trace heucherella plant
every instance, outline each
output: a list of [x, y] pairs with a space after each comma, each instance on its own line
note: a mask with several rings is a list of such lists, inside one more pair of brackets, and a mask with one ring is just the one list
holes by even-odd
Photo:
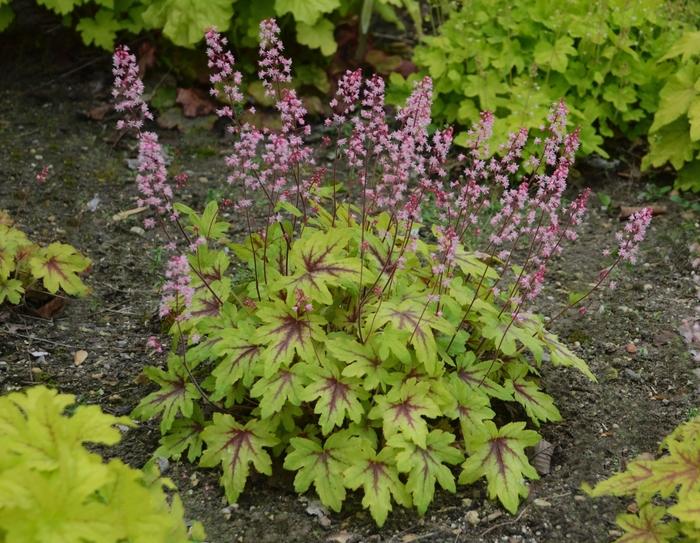
[[650, 455], [643, 455], [629, 464], [625, 470], [598, 484], [593, 488], [584, 484], [584, 489], [592, 496], [634, 496], [638, 511], [617, 516], [617, 523], [626, 533], [618, 539], [618, 543], [627, 542], [689, 543], [700, 540], [700, 479], [699, 475], [700, 455], [700, 417], [696, 416], [675, 429], [662, 443], [663, 455], [655, 459]]
[[42, 247], [30, 241], [26, 234], [11, 224], [0, 223], [0, 306], [7, 302], [15, 305], [20, 304], [29, 290], [43, 290], [51, 294], [56, 294], [61, 291], [68, 295], [81, 296], [87, 294], [88, 288], [82, 281], [79, 275], [90, 267], [90, 260], [79, 253], [73, 246], [58, 242]]
[[[241, 79], [224, 38], [212, 30], [206, 36], [213, 94], [223, 103], [218, 114], [227, 121], [233, 150], [226, 160], [231, 197], [222, 202], [249, 231], [243, 242], [230, 241], [219, 204], [211, 201], [201, 213], [174, 201], [156, 136], [132, 119], [146, 117], [138, 79], [123, 77], [137, 61], [124, 47], [115, 52], [116, 97], [132, 97], [121, 106], [140, 140], [138, 185], [144, 202], [154, 210], [146, 226], [161, 225], [170, 240], [179, 232], [183, 241], [172, 243], [160, 312], [171, 324], [172, 347], [164, 366], [144, 370], [158, 388], [142, 400], [134, 414], [143, 419], [160, 416], [162, 437], [156, 456], [178, 457], [182, 454], [206, 467], [220, 467], [226, 495], [234, 503], [244, 489], [251, 470], [270, 475], [273, 455], [295, 474], [294, 487], [300, 493], [313, 488], [325, 505], [338, 512], [349, 490], [362, 489], [362, 503], [381, 526], [395, 503], [426, 513], [438, 486], [450, 491], [486, 477], [489, 494], [513, 513], [528, 492], [527, 480], [538, 478], [526, 452], [541, 439], [535, 428], [562, 418], [551, 397], [540, 389], [539, 376], [544, 363], [576, 368], [594, 381], [588, 366], [544, 327], [543, 318], [531, 311], [552, 260], [573, 240], [584, 216], [589, 190], [568, 204], [563, 200], [567, 177], [578, 145], [578, 132], [566, 133], [566, 106], [556, 103], [539, 141], [540, 154], [525, 157], [526, 130], [514, 133], [500, 158], [487, 159], [493, 116], [486, 112], [470, 135], [469, 150], [450, 165], [451, 127], [430, 132], [431, 79], [424, 78], [392, 120], [384, 106], [384, 80], [349, 71], [339, 79], [318, 147], [313, 145], [305, 108], [289, 82], [290, 67], [274, 19], [262, 22], [259, 75], [281, 118], [279, 130], [263, 129], [245, 121]], [[618, 256], [581, 301], [608, 279], [621, 261], [632, 259], [649, 223], [650, 212], [640, 212], [620, 236]], [[437, 209], [435, 224], [420, 224], [425, 205]], [[232, 257], [244, 263], [247, 275], [232, 275]]]
[[196, 522], [189, 531], [183, 519], [183, 507], [177, 495], [170, 501], [164, 489], [174, 487], [170, 481], [130, 467], [116, 458], [105, 462], [101, 456], [85, 447], [85, 443], [112, 445], [122, 439], [118, 425], [127, 428], [134, 423], [127, 418], [105, 414], [96, 406], [75, 405], [76, 399], [73, 395], [60, 394], [41, 385], [0, 397], [0, 431], [3, 437], [0, 452], [0, 542], [39, 543], [77, 541], [88, 543], [184, 543], [204, 540], [203, 528]]

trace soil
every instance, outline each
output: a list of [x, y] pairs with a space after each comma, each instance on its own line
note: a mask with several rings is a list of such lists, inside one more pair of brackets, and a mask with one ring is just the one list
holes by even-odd
[[[211, 543], [250, 542], [538, 542], [606, 542], [616, 538], [615, 515], [624, 511], [630, 500], [587, 498], [580, 489], [582, 481], [595, 482], [612, 474], [641, 452], [657, 450], [661, 438], [697, 408], [700, 393], [689, 354], [677, 331], [680, 320], [693, 314], [694, 290], [690, 280], [689, 243], [698, 237], [698, 217], [667, 202], [668, 213], [655, 217], [637, 267], [624, 271], [618, 288], [599, 299], [587, 316], [570, 315], [557, 320], [552, 327], [589, 363], [599, 382], [591, 383], [575, 372], [550, 367], [544, 373], [545, 388], [554, 398], [565, 420], [540, 429], [554, 448], [551, 473], [530, 484], [530, 496], [514, 517], [486, 499], [484, 486], [459, 487], [455, 495], [440, 491], [424, 518], [396, 506], [383, 529], [378, 530], [355, 494], [340, 513], [328, 515], [329, 523], [310, 513], [317, 506], [313, 495], [297, 497], [288, 474], [277, 466], [274, 478], [253, 477], [236, 507], [227, 507], [215, 470], [204, 470], [180, 461], [171, 463], [166, 474], [175, 481], [184, 501], [187, 517], [203, 521]], [[45, 244], [57, 240], [73, 244], [94, 261], [87, 280], [93, 292], [85, 299], [71, 300], [52, 321], [33, 317], [20, 309], [0, 308], [0, 391], [5, 392], [43, 382], [115, 414], [127, 414], [150, 389], [139, 376], [144, 365], [160, 362], [145, 352], [146, 338], [161, 331], [156, 315], [163, 240], [140, 229], [142, 214], [114, 222], [113, 214], [136, 207], [134, 172], [126, 163], [135, 157], [134, 143], [125, 139], [115, 146], [114, 119], [90, 120], [84, 113], [109, 100], [110, 68], [108, 55], [65, 46], [65, 35], [55, 48], [51, 31], [23, 27], [0, 36], [0, 204], [32, 239]], [[172, 157], [171, 171], [188, 171], [191, 181], [181, 200], [196, 208], [223, 186], [225, 142], [217, 131], [197, 123], [184, 123], [188, 132], [159, 131]], [[555, 265], [551, 288], [540, 304], [544, 314], [555, 314], [570, 290], [580, 290], [597, 274], [602, 249], [612, 243], [619, 221], [614, 210], [601, 210], [596, 197], [578, 244]], [[610, 196], [614, 205], [639, 205], [642, 184], [602, 170], [586, 169], [573, 182]], [[141, 467], [158, 444], [158, 424], [145, 422], [127, 433], [113, 454]], [[35, 175], [45, 165], [51, 165], [48, 181], [38, 185]], [[81, 365], [74, 364], [74, 352], [85, 349], [89, 355]]]

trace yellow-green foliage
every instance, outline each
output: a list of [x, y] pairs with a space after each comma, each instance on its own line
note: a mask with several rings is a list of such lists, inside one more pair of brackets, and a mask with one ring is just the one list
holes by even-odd
[[[120, 432], [114, 425], [132, 425], [131, 420], [104, 414], [98, 406], [74, 406], [76, 398], [41, 386], [0, 397], [0, 493], [0, 543], [62, 543], [71, 542], [92, 543], [174, 543], [190, 541], [183, 518], [182, 504], [176, 495], [169, 504], [163, 487], [173, 487], [170, 482], [129, 467], [116, 458], [105, 463], [99, 455], [83, 447], [84, 442], [112, 445], [120, 441]], [[190, 537], [203, 539], [202, 527], [196, 524]]]
[[10, 225], [0, 223], [0, 305], [7, 301], [12, 304], [19, 304], [28, 289], [40, 284], [43, 289], [53, 294], [61, 290], [66, 294], [80, 296], [87, 293], [88, 289], [78, 275], [90, 266], [90, 260], [79, 253], [71, 245], [55, 242], [46, 247], [42, 247], [30, 241], [22, 231]]
[[637, 514], [622, 514], [617, 517], [617, 523], [626, 532], [617, 543], [691, 543], [700, 541], [700, 416], [681, 425], [663, 441], [664, 454], [656, 460], [640, 458], [630, 463], [625, 471], [617, 474], [592, 488], [585, 485], [587, 492], [594, 497], [606, 495], [621, 496], [634, 496], [639, 508]]

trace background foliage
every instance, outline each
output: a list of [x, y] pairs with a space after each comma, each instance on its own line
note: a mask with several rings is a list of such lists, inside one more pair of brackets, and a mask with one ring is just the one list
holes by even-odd
[[115, 458], [106, 463], [101, 456], [87, 449], [84, 444], [115, 445], [121, 438], [117, 424], [127, 427], [133, 424], [128, 418], [104, 414], [98, 406], [76, 406], [76, 399], [73, 395], [60, 394], [40, 385], [22, 392], [14, 392], [0, 398], [0, 477], [0, 542], [51, 543], [78, 541], [89, 543], [177, 543], [204, 541], [202, 526], [195, 524], [190, 537], [183, 519], [182, 504], [176, 495], [170, 504], [164, 488], [174, 487], [170, 482], [134, 469]]
[[[480, 110], [496, 112], [496, 139], [504, 142], [507, 134], [521, 127], [536, 128], [544, 122], [550, 103], [563, 98], [571, 110], [571, 124], [581, 126], [582, 152], [608, 156], [603, 146], [604, 139], [622, 134], [631, 140], [651, 134], [651, 150], [643, 165], [661, 166], [668, 161], [677, 169], [686, 168], [680, 183], [682, 187], [700, 190], [700, 181], [689, 181], [689, 173], [698, 171], [698, 133], [688, 128], [699, 107], [695, 104], [697, 59], [690, 58], [699, 51], [697, 33], [682, 34], [697, 28], [697, 7], [664, 0], [565, 0], [554, 5], [547, 1], [467, 0], [451, 12], [436, 36], [427, 36], [415, 50], [414, 62], [435, 80], [436, 99], [434, 113], [438, 120], [466, 126], [477, 120]], [[411, 87], [399, 74], [392, 74], [394, 96], [398, 101]], [[464, 133], [456, 139], [464, 143], [466, 137]]]
[[617, 522], [625, 533], [617, 543], [630, 542], [689, 543], [700, 540], [700, 481], [698, 477], [698, 466], [700, 462], [700, 417], [696, 416], [675, 429], [662, 443], [663, 455], [655, 460], [652, 455], [643, 455], [629, 464], [626, 469], [592, 488], [584, 486], [591, 496], [634, 496], [639, 511], [618, 515]]

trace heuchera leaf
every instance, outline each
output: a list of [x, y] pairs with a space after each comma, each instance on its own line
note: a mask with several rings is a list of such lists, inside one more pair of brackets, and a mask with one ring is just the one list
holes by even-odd
[[456, 401], [454, 408], [446, 413], [450, 417], [459, 419], [463, 437], [466, 441], [483, 423], [483, 421], [492, 419], [495, 415], [494, 411], [490, 407], [490, 399], [485, 393], [475, 390], [458, 380], [456, 380], [451, 383], [450, 389]]
[[426, 382], [418, 382], [414, 379], [410, 379], [399, 386], [394, 386], [387, 394], [374, 397], [376, 404], [371, 410], [368, 415], [370, 419], [383, 419], [384, 436], [388, 437], [398, 432], [402, 432], [423, 449], [427, 446], [426, 441], [428, 434], [427, 424], [423, 417], [433, 418], [441, 415], [441, 411], [434, 401], [430, 398], [430, 385]]
[[179, 418], [175, 419], [168, 433], [163, 435], [159, 441], [159, 446], [154, 453], [154, 457], [169, 458], [178, 459], [185, 450], [188, 450], [187, 457], [188, 461], [192, 462], [201, 455], [203, 444], [201, 433], [205, 426], [203, 416], [199, 407], [195, 404], [191, 418]]
[[4, 279], [0, 278], [0, 305], [7, 299], [12, 304], [19, 304], [22, 296], [25, 291], [20, 280], [16, 279]]
[[607, 495], [618, 496], [633, 495], [649, 497], [655, 490], [640, 493], [640, 488], [645, 485], [649, 481], [653, 474], [653, 460], [639, 459], [629, 463], [626, 470], [598, 483], [593, 489], [584, 483], [583, 487], [590, 496], [595, 497]]
[[424, 364], [428, 373], [435, 374], [438, 370], [440, 364], [437, 354], [437, 346], [432, 330], [434, 329], [449, 335], [454, 331], [452, 325], [444, 319], [437, 317], [431, 309], [424, 306], [426, 305], [413, 300], [405, 300], [398, 303], [389, 301], [384, 301], [376, 312], [376, 319], [373, 315], [366, 317], [371, 323], [373, 319], [377, 328], [381, 327], [390, 322], [396, 330], [408, 333], [406, 338], [414, 348], [418, 361]]
[[[290, 275], [280, 279], [273, 288], [286, 288], [289, 300], [293, 300], [297, 289], [299, 289], [312, 300], [330, 306], [333, 302], [333, 297], [328, 287], [344, 285], [359, 285], [361, 262], [357, 257], [350, 258], [346, 257], [342, 246], [347, 242], [346, 237], [341, 235], [333, 235], [317, 231], [313, 231], [300, 239], [294, 244], [289, 257]], [[363, 284], [373, 279], [366, 270], [363, 276]]]
[[477, 363], [475, 354], [469, 351], [458, 356], [456, 362], [456, 369], [451, 375], [452, 382], [457, 386], [461, 382], [477, 392], [484, 392], [489, 396], [497, 398], [504, 401], [513, 401], [511, 393], [493, 380], [489, 376], [493, 374], [496, 370], [500, 369], [500, 362], [485, 360]]
[[213, 467], [221, 463], [223, 471], [221, 481], [224, 486], [227, 498], [231, 504], [236, 502], [246, 483], [249, 473], [250, 462], [259, 473], [271, 475], [271, 459], [264, 447], [274, 447], [279, 440], [269, 432], [266, 422], [251, 418], [244, 426], [237, 422], [231, 415], [219, 413], [213, 413], [213, 423], [202, 432], [202, 438], [206, 443], [207, 447], [200, 461], [200, 465], [204, 467]]
[[638, 514], [628, 514], [618, 515], [616, 519], [617, 524], [625, 531], [625, 534], [615, 541], [617, 543], [658, 543], [671, 542], [677, 534], [677, 531], [673, 525], [662, 521], [666, 514], [666, 512], [664, 508], [647, 504], [641, 508]]
[[319, 422], [324, 436], [332, 431], [335, 426], [342, 426], [346, 417], [357, 423], [361, 421], [364, 414], [364, 409], [359, 400], [365, 398], [366, 394], [360, 388], [356, 380], [341, 376], [337, 367], [330, 362], [322, 368], [309, 368], [306, 373], [312, 376], [312, 381], [303, 392], [303, 399], [308, 402], [316, 401], [314, 411], [319, 417]]
[[208, 28], [215, 27], [222, 33], [229, 28], [233, 14], [233, 2], [229, 0], [209, 0], [202, 5], [199, 0], [153, 0], [148, 3], [148, 7], [142, 14], [143, 22], [150, 28], [163, 28], [163, 34], [167, 37], [176, 45], [188, 47], [202, 40], [205, 32]]
[[258, 329], [254, 337], [255, 342], [266, 346], [261, 356], [264, 366], [264, 376], [270, 377], [283, 365], [288, 366], [293, 360], [295, 353], [304, 361], [313, 361], [316, 357], [313, 340], [322, 341], [324, 334], [320, 326], [326, 322], [322, 317], [316, 314], [298, 314], [282, 302], [277, 302], [267, 305], [260, 304], [257, 315], [263, 323]]
[[56, 293], [60, 288], [68, 295], [83, 295], [88, 292], [88, 288], [80, 279], [77, 274], [86, 270], [90, 265], [90, 260], [76, 252], [72, 246], [57, 242], [37, 251], [30, 261], [31, 272], [34, 276], [43, 280], [44, 287], [51, 293]]
[[358, 377], [363, 379], [363, 387], [367, 390], [378, 388], [384, 389], [389, 376], [388, 370], [393, 366], [379, 355], [376, 345], [382, 334], [373, 334], [365, 344], [345, 334], [339, 333], [328, 336], [325, 346], [328, 352], [336, 359], [349, 364], [342, 369], [342, 375], [349, 377]]
[[387, 445], [402, 450], [396, 454], [396, 464], [399, 472], [409, 473], [406, 487], [413, 497], [413, 501], [420, 515], [425, 513], [433, 498], [436, 481], [444, 489], [454, 493], [456, 489], [454, 477], [449, 468], [444, 464], [459, 464], [463, 459], [463, 454], [453, 444], [455, 438], [452, 434], [439, 430], [433, 430], [427, 436], [425, 448], [419, 446], [402, 434], [396, 434], [387, 441]]
[[340, 0], [275, 0], [275, 10], [277, 15], [281, 16], [287, 13], [291, 13], [296, 21], [304, 23], [308, 25], [313, 25], [323, 14], [331, 12], [340, 6]]
[[654, 463], [651, 476], [645, 484], [654, 489], [663, 497], [670, 497], [675, 491], [681, 500], [690, 494], [700, 491], [700, 447], [697, 442], [689, 440], [685, 441], [669, 441], [668, 446], [668, 454], [658, 459]]
[[317, 438], [309, 438], [295, 437], [290, 440], [290, 449], [283, 464], [285, 469], [297, 471], [294, 481], [295, 490], [299, 493], [306, 492], [312, 483], [322, 503], [333, 510], [339, 512], [346, 495], [343, 472], [352, 464], [352, 460], [363, 447], [368, 448], [370, 444], [359, 438], [353, 436], [347, 430], [337, 432], [329, 436], [323, 445]]
[[357, 454], [357, 459], [344, 473], [345, 486], [351, 489], [363, 487], [364, 493], [362, 504], [365, 508], [369, 508], [371, 514], [378, 526], [382, 526], [392, 508], [392, 496], [401, 506], [410, 507], [412, 498], [399, 478], [395, 462], [395, 450], [389, 447], [384, 447], [378, 455], [371, 449], [358, 449]]
[[227, 389], [241, 380], [245, 387], [251, 386], [256, 374], [256, 369], [260, 358], [261, 346], [252, 342], [255, 330], [254, 326], [249, 322], [241, 321], [236, 328], [229, 328], [211, 349], [211, 355], [218, 358], [223, 357], [212, 373], [216, 381], [214, 398], [218, 399], [226, 394]]
[[525, 422], [510, 423], [498, 429], [493, 422], [486, 420], [480, 430], [465, 440], [469, 456], [462, 466], [463, 470], [459, 479], [460, 484], [470, 484], [485, 475], [490, 499], [498, 498], [506, 509], [513, 514], [517, 511], [520, 496], [527, 497], [528, 489], [524, 478], [538, 479], [539, 477], [535, 469], [530, 464], [524, 451], [525, 447], [534, 446], [541, 438], [535, 431], [525, 429]]
[[167, 371], [154, 367], [144, 367], [144, 374], [152, 381], [160, 385], [160, 389], [143, 398], [131, 415], [144, 421], [160, 414], [162, 418], [160, 424], [161, 432], [165, 433], [170, 429], [178, 413], [187, 418], [192, 417], [194, 406], [194, 400], [200, 399], [200, 395], [195, 385], [189, 381], [185, 370], [182, 366], [178, 355], [171, 353], [169, 358]]
[[275, 413], [281, 411], [287, 403], [297, 406], [301, 404], [304, 386], [309, 380], [303, 369], [303, 364], [297, 363], [288, 368], [280, 368], [273, 376], [260, 378], [254, 385], [250, 391], [251, 397], [260, 398], [260, 414], [263, 419], [267, 419]]
[[516, 402], [520, 403], [524, 407], [527, 414], [536, 426], [539, 426], [540, 422], [547, 421], [559, 421], [562, 417], [555, 405], [552, 397], [541, 391], [533, 381], [521, 377], [516, 379], [506, 381], [506, 388], [511, 391]]

